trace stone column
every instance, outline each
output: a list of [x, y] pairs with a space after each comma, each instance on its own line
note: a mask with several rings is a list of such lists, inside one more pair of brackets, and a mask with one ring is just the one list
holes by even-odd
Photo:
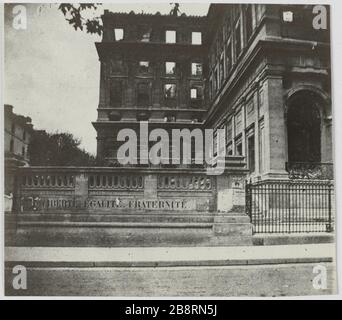
[[242, 147], [243, 153], [242, 155], [245, 157], [246, 160], [247, 156], [247, 151], [246, 134], [246, 111], [245, 98], [241, 98], [241, 103], [240, 101], [241, 106], [242, 118], [242, 143], [243, 149]]
[[[100, 85], [99, 104], [99, 108], [102, 108], [106, 106], [106, 83], [105, 79], [107, 71], [109, 74], [110, 62], [101, 61], [100, 72]], [[108, 71], [107, 69], [108, 67]]]
[[277, 75], [268, 76], [265, 87], [264, 116], [265, 147], [264, 150], [265, 159], [264, 166], [264, 173], [270, 178], [282, 178], [288, 175], [285, 170], [285, 164], [287, 160], [286, 153], [286, 128], [284, 112], [284, 105], [283, 94], [282, 77]]
[[330, 116], [324, 119], [323, 118], [323, 123], [321, 135], [321, 162], [333, 162], [333, 154], [332, 133], [332, 117]]
[[260, 130], [259, 123], [259, 108], [260, 110], [259, 101], [260, 103], [259, 94], [259, 82], [255, 82], [253, 88], [255, 91], [253, 95], [254, 113], [255, 117], [254, 134], [255, 140], [254, 138], [255, 146], [255, 174], [259, 176], [260, 174], [259, 152], [260, 153], [259, 147], [260, 143], [259, 130]]

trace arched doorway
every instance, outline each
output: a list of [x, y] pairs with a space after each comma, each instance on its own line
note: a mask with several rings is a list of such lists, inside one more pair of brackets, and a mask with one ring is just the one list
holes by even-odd
[[288, 155], [288, 160], [290, 163], [297, 162], [321, 162], [321, 116], [318, 104], [318, 98], [311, 93], [306, 91], [297, 94], [291, 98], [288, 105], [287, 120]]

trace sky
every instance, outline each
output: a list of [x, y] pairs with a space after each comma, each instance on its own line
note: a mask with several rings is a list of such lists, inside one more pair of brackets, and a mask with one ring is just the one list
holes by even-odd
[[[77, 138], [81, 140], [81, 147], [91, 153], [96, 155], [96, 132], [91, 123], [92, 121], [96, 121], [99, 98], [99, 62], [94, 42], [102, 40], [99, 36], [80, 31], [75, 31], [68, 23], [55, 4], [25, 4], [27, 15], [27, 28], [18, 30], [13, 27], [13, 5], [5, 5], [5, 38], [4, 103], [13, 105], [15, 113], [31, 117], [35, 129], [43, 129], [49, 132], [70, 132]], [[104, 4], [96, 10], [96, 15], [100, 16], [104, 9], [121, 12], [129, 12], [133, 10], [137, 13], [155, 13], [168, 14], [172, 8], [169, 2], [152, 4], [133, 3], [127, 4]], [[188, 15], [206, 15], [209, 5], [205, 3], [186, 3], [180, 5], [180, 10]]]

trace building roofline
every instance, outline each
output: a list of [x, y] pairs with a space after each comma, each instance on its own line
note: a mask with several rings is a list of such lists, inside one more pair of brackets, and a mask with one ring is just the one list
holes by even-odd
[[170, 14], [161, 14], [160, 12], [152, 13], [135, 13], [132, 9], [132, 11], [128, 13], [126, 12], [112, 12], [106, 9], [105, 8], [104, 13], [101, 17], [111, 17], [109, 16], [118, 17], [142, 17], [151, 18], [155, 17], [160, 18], [160, 17], [164, 18], [168, 18], [172, 20], [179, 19], [198, 19], [203, 20], [207, 18], [207, 15], [199, 16], [201, 15], [187, 15], [184, 13], [180, 15], [175, 16]]

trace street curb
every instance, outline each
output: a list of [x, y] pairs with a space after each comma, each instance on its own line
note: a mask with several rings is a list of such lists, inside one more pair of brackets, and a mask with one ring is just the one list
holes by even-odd
[[243, 259], [221, 260], [209, 260], [193, 261], [189, 260], [179, 261], [99, 261], [95, 262], [87, 261], [5, 261], [5, 268], [11, 268], [16, 265], [22, 265], [29, 268], [72, 268], [111, 267], [128, 267], [126, 268], [135, 267], [201, 267], [240, 266], [263, 265], [286, 264], [309, 263], [324, 263], [333, 262], [333, 257], [317, 257], [315, 258], [298, 258], [260, 259]]

